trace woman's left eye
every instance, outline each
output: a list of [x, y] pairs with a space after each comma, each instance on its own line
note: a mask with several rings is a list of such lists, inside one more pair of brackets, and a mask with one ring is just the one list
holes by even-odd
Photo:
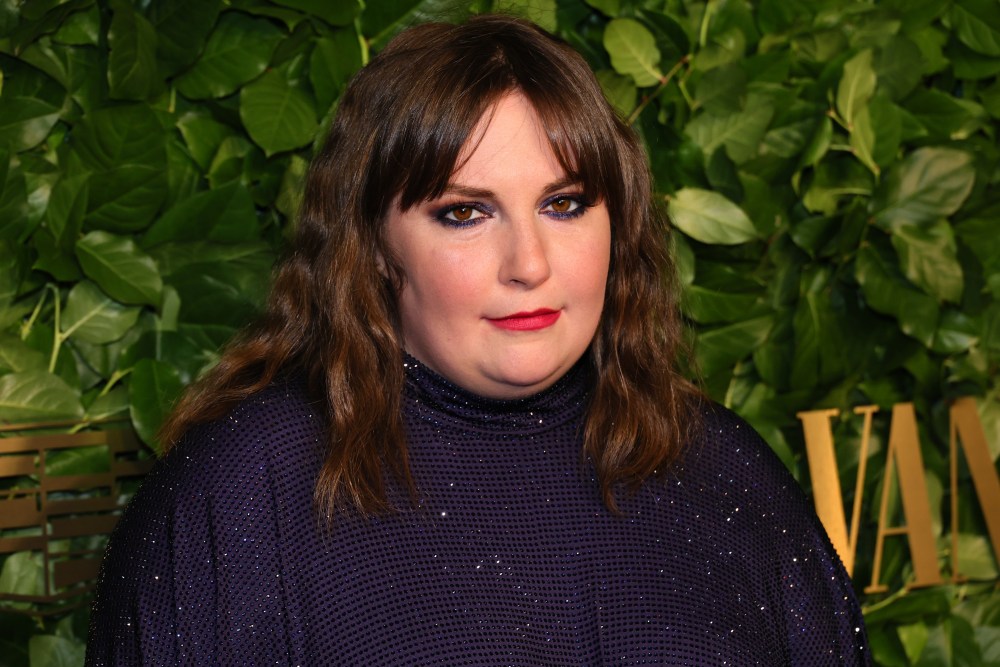
[[542, 211], [550, 213], [560, 218], [572, 218], [583, 214], [589, 205], [577, 197], [566, 195], [559, 195], [548, 200], [543, 204]]
[[478, 223], [484, 218], [490, 217], [492, 211], [480, 204], [456, 204], [446, 206], [438, 210], [434, 213], [434, 217], [443, 224], [454, 227], [468, 227]]

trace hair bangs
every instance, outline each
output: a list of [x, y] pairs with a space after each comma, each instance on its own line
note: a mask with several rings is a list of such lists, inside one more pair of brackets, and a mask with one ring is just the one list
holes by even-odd
[[[405, 72], [420, 82], [394, 101], [402, 110], [402, 121], [392, 125], [378, 143], [382, 146], [375, 182], [381, 195], [380, 218], [393, 203], [405, 210], [420, 202], [441, 196], [460, 164], [463, 152], [475, 138], [476, 129], [506, 94], [523, 93], [538, 115], [552, 149], [568, 177], [580, 183], [585, 195], [592, 200], [622, 201], [616, 190], [621, 178], [619, 147], [613, 138], [617, 135], [605, 97], [582, 59], [565, 46], [520, 29], [502, 35], [493, 30], [481, 35], [480, 25], [470, 25], [459, 31], [452, 26], [439, 25], [418, 30], [422, 39], [439, 41], [447, 46], [427, 50], [408, 41], [384, 54], [398, 74]], [[437, 39], [436, 31], [447, 31], [449, 39]]]

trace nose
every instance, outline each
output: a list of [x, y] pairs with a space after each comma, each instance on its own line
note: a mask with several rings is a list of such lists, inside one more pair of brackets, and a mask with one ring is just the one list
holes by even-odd
[[499, 277], [501, 283], [527, 288], [532, 288], [546, 281], [551, 274], [546, 242], [540, 227], [541, 223], [532, 216], [526, 216], [506, 224], [506, 239]]

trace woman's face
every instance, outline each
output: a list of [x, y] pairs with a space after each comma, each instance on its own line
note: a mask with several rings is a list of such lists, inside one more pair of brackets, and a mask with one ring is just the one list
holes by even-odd
[[569, 181], [549, 144], [535, 111], [520, 94], [509, 94], [499, 101], [493, 114], [480, 122], [456, 163], [460, 165], [441, 197], [419, 203], [404, 212], [394, 208], [387, 220], [386, 237], [403, 270], [406, 282], [398, 298], [405, 349], [436, 372], [465, 389], [491, 398], [516, 398], [538, 392], [555, 382], [585, 353], [597, 329], [603, 307], [610, 257], [610, 221], [605, 203], [585, 200], [580, 184]]

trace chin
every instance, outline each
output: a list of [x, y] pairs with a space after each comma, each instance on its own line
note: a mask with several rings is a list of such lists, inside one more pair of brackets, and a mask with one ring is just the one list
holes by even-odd
[[536, 363], [519, 363], [517, 368], [510, 368], [505, 372], [497, 373], [492, 380], [498, 385], [498, 390], [506, 395], [500, 398], [520, 398], [534, 394], [544, 390], [557, 381], [572, 365], [568, 365], [564, 370], [559, 364], [543, 365]]

